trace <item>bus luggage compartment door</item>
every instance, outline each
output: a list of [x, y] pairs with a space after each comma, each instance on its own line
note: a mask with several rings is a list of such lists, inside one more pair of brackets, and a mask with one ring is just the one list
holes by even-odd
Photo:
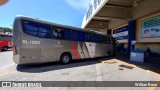
[[23, 36], [21, 33], [21, 44], [20, 55], [20, 59], [21, 57], [20, 64], [22, 61], [22, 65], [24, 63], [30, 63], [28, 64], [33, 63], [41, 63], [41, 49], [39, 48], [40, 42], [40, 40], [38, 38], [26, 36], [25, 33]]
[[21, 52], [21, 59], [20, 63], [23, 63], [21, 64], [26, 63], [41, 63], [41, 52], [40, 54], [41, 50], [37, 48], [30, 49], [32, 48], [22, 48], [20, 54]]

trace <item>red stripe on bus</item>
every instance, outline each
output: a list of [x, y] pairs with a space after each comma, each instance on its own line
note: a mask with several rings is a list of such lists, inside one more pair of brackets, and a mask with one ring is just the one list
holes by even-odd
[[76, 59], [80, 59], [80, 57], [78, 51], [74, 42], [72, 42], [72, 51], [74, 55], [76, 58]]

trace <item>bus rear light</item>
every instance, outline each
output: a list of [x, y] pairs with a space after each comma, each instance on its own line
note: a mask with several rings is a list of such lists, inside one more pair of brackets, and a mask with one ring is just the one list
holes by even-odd
[[17, 53], [16, 47], [14, 45], [13, 47], [13, 54], [16, 55]]

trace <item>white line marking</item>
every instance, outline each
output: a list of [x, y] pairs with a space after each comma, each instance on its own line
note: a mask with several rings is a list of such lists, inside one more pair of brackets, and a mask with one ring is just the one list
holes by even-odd
[[1, 68], [0, 69], [0, 70], [6, 68], [10, 66], [15, 65], [14, 63], [12, 64], [10, 64]]

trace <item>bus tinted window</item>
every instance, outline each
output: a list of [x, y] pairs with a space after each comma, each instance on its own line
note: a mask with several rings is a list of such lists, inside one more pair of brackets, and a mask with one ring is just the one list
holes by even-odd
[[63, 30], [60, 28], [54, 28], [53, 31], [52, 37], [56, 39], [64, 39], [65, 38], [65, 34], [64, 36], [65, 33], [64, 30]]
[[12, 40], [12, 36], [2, 35], [0, 35], [0, 40]]
[[115, 38], [111, 37], [112, 43], [116, 44], [116, 42]]
[[87, 32], [86, 35], [85, 39], [88, 43], [89, 41], [89, 34]]
[[5, 38], [5, 36], [4, 35], [0, 35], [0, 40], [4, 40]]
[[105, 43], [110, 44], [111, 42], [110, 37], [107, 36], [105, 39]]
[[38, 26], [39, 32], [38, 33], [38, 37], [43, 38], [50, 38], [51, 28], [51, 27], [44, 25], [40, 25]]
[[95, 34], [88, 34], [86, 40], [86, 41], [91, 42], [95, 42], [96, 41]]
[[36, 24], [32, 22], [28, 21], [25, 21], [23, 22], [24, 26], [24, 32], [31, 35], [36, 36], [37, 34], [38, 29], [37, 28]]
[[50, 38], [50, 34], [49, 33], [39, 32], [38, 33], [38, 37], [43, 38]]
[[79, 32], [79, 41], [85, 41], [85, 33], [83, 32]]
[[101, 43], [105, 42], [103, 40], [103, 36], [99, 35], [97, 35], [96, 39], [97, 37], [97, 41], [95, 42]]
[[50, 33], [51, 31], [51, 27], [44, 25], [39, 25], [39, 32], [41, 32]]
[[65, 35], [64, 39], [66, 40], [70, 40], [71, 31], [66, 29], [64, 31]]
[[25, 33], [35, 36], [37, 35], [37, 32], [31, 31], [25, 31]]
[[37, 27], [35, 23], [27, 21], [24, 21], [24, 26], [25, 30], [33, 31], [37, 31]]
[[76, 31], [72, 31], [72, 40], [73, 40], [77, 41], [78, 39], [78, 32]]
[[4, 39], [8, 40], [12, 40], [12, 36], [6, 36], [6, 38]]

